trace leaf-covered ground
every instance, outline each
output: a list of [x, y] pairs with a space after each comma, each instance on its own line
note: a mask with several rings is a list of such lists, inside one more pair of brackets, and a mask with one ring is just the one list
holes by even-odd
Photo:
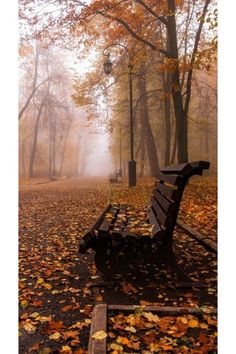
[[[43, 180], [20, 184], [20, 192], [19, 257], [19, 304], [20, 308], [19, 353], [86, 353], [91, 317], [91, 311], [94, 301], [102, 300], [109, 303], [146, 304], [197, 306], [216, 306], [216, 256], [205, 249], [178, 228], [175, 233], [175, 249], [179, 262], [192, 278], [201, 280], [206, 286], [202, 289], [175, 289], [173, 276], [170, 270], [145, 262], [137, 264], [131, 262], [127, 276], [118, 280], [115, 287], [101, 289], [101, 295], [96, 295], [91, 286], [98, 278], [94, 265], [92, 251], [86, 255], [78, 255], [78, 244], [84, 232], [106, 205], [109, 200], [144, 207], [150, 195], [153, 183], [151, 179], [141, 181], [136, 188], [130, 189], [123, 185], [109, 186], [106, 179], [91, 178], [87, 179], [73, 179], [47, 183]], [[187, 188], [179, 216], [191, 226], [199, 226], [199, 230], [215, 237], [216, 233], [216, 181], [209, 178], [195, 179]]]
[[144, 354], [157, 353], [187, 353], [191, 354], [216, 353], [217, 333], [217, 324], [216, 317], [211, 314], [205, 314], [198, 316], [189, 314], [176, 316], [160, 316], [152, 312], [148, 312], [143, 309], [137, 308], [134, 313], [125, 314], [121, 312], [108, 313], [108, 326], [107, 343], [108, 353], [140, 353]]

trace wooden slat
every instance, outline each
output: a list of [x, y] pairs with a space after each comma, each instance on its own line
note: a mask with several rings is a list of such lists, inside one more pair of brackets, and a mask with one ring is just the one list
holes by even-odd
[[109, 222], [105, 220], [104, 221], [100, 227], [99, 226], [98, 232], [98, 236], [108, 237], [108, 233], [112, 225], [112, 222]]
[[154, 189], [152, 193], [156, 200], [160, 203], [162, 207], [165, 211], [167, 213], [171, 211], [171, 208], [173, 204], [170, 200], [166, 199], [159, 191]]
[[96, 220], [92, 225], [88, 231], [86, 232], [85, 237], [88, 234], [92, 233], [93, 230], [94, 232], [94, 230], [99, 228], [103, 221], [105, 214], [112, 208], [112, 204], [108, 204]]
[[113, 247], [115, 247], [121, 244], [122, 242], [122, 234], [127, 222], [126, 210], [126, 206], [121, 206], [118, 214], [116, 218], [115, 224], [114, 224], [111, 236], [112, 244]]
[[160, 183], [161, 182], [156, 182], [155, 185], [155, 189], [156, 189], [162, 193], [165, 197], [167, 197], [172, 200], [176, 200], [175, 199], [178, 194], [178, 190], [173, 189], [165, 185]]
[[157, 234], [162, 232], [162, 230], [161, 226], [160, 226], [155, 214], [152, 208], [153, 207], [149, 207], [148, 212], [148, 216], [150, 224], [151, 224], [155, 225], [153, 231], [154, 234]]
[[[203, 309], [201, 308], [185, 307], [163, 306], [140, 306], [141, 309], [143, 307], [143, 311], [148, 312], [152, 312], [157, 313], [160, 315], [166, 316], [171, 315], [179, 315], [190, 314], [194, 315], [194, 314], [198, 315], [203, 314], [205, 313]], [[137, 310], [137, 306], [135, 305], [119, 305], [114, 304], [116, 305], [108, 305], [108, 311], [114, 311], [129, 312]], [[217, 309], [213, 308], [210, 308], [208, 313], [214, 315], [218, 314], [217, 313]]]
[[160, 224], [163, 224], [161, 225], [166, 226], [167, 217], [166, 212], [165, 214], [161, 207], [157, 201], [154, 197], [151, 197], [150, 200], [150, 202], [153, 208], [157, 218]]
[[183, 180], [183, 176], [179, 175], [171, 174], [166, 174], [160, 173], [156, 175], [157, 180], [163, 181], [163, 182], [171, 184], [175, 186], [180, 186], [182, 184]]
[[107, 305], [105, 304], [99, 304], [94, 307], [92, 315], [92, 319], [89, 338], [88, 353], [89, 354], [102, 354], [107, 352], [106, 347], [106, 338], [105, 338], [101, 340], [97, 340], [92, 337], [96, 332], [101, 331], [107, 332]]
[[110, 221], [106, 220], [106, 215], [104, 215], [104, 219], [101, 225], [98, 230], [98, 236], [107, 237], [110, 235], [108, 234], [111, 229], [113, 224], [114, 224], [116, 217], [117, 214], [119, 210], [119, 207], [117, 205], [113, 205], [111, 209], [109, 210], [109, 214], [113, 215], [112, 216], [112, 220]]

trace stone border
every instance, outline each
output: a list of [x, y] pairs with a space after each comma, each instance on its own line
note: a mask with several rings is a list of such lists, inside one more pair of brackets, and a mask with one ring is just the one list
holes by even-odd
[[183, 223], [184, 222], [178, 220], [176, 223], [177, 225], [178, 226], [188, 233], [189, 235], [195, 239], [201, 244], [208, 250], [213, 252], [217, 254], [217, 243], [211, 240], [206, 236], [202, 234], [201, 234], [187, 225]]
[[[102, 331], [107, 332], [107, 315], [108, 311], [119, 311], [130, 312], [135, 311], [138, 307], [142, 307], [142, 306], [128, 305], [108, 305], [104, 303], [95, 305], [93, 310], [92, 317], [92, 322], [90, 330], [88, 350], [88, 354], [106, 354], [106, 338], [99, 340], [92, 338], [93, 334], [98, 331]], [[156, 306], [158, 307], [150, 306], [143, 306], [143, 307], [145, 311], [155, 312], [161, 315], [175, 315], [175, 316], [187, 314], [192, 314], [199, 315], [205, 313], [203, 309], [199, 308], [179, 307], [166, 307]], [[210, 309], [209, 313], [213, 314], [217, 314], [216, 309]]]

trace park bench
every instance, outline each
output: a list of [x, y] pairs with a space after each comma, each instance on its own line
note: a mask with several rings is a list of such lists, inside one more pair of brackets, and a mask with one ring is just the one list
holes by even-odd
[[109, 182], [112, 183], [117, 183], [118, 181], [118, 177], [120, 176], [120, 172], [115, 171], [114, 173], [113, 171], [113, 173], [109, 175]]
[[84, 236], [79, 248], [79, 253], [84, 253], [91, 248], [95, 250], [95, 263], [98, 270], [102, 272], [104, 276], [109, 276], [116, 267], [120, 268], [122, 263], [119, 259], [120, 254], [126, 254], [128, 258], [137, 257], [137, 255], [146, 256], [148, 261], [159, 259], [161, 263], [165, 263], [171, 266], [174, 270], [178, 278], [178, 286], [191, 286], [195, 284], [183, 271], [178, 265], [173, 250], [173, 234], [184, 189], [190, 177], [194, 175], [202, 175], [203, 169], [209, 169], [210, 163], [205, 161], [197, 161], [163, 168], [157, 177], [154, 186], [148, 205], [144, 210], [139, 210], [126, 205], [120, 205], [116, 203], [107, 205], [95, 222]]

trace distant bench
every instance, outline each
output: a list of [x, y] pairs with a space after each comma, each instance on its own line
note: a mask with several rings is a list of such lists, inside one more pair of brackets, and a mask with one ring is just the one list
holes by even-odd
[[117, 204], [109, 204], [84, 236], [79, 248], [79, 253], [84, 253], [90, 248], [95, 249], [95, 262], [97, 269], [105, 275], [111, 274], [113, 268], [122, 266], [119, 260], [119, 253], [126, 254], [130, 258], [134, 251], [138, 254], [146, 254], [148, 259], [155, 259], [159, 258], [165, 263], [171, 265], [178, 277], [179, 281], [178, 286], [191, 286], [195, 284], [183, 271], [177, 264], [173, 249], [173, 234], [184, 189], [190, 177], [194, 175], [202, 175], [203, 169], [209, 169], [210, 163], [205, 161], [196, 161], [163, 168], [156, 179], [148, 207], [144, 211], [139, 211], [129, 206]]
[[117, 171], [114, 172], [110, 175], [108, 180], [109, 180], [110, 183], [117, 183], [118, 181], [118, 177], [120, 176], [120, 172], [115, 172]]

